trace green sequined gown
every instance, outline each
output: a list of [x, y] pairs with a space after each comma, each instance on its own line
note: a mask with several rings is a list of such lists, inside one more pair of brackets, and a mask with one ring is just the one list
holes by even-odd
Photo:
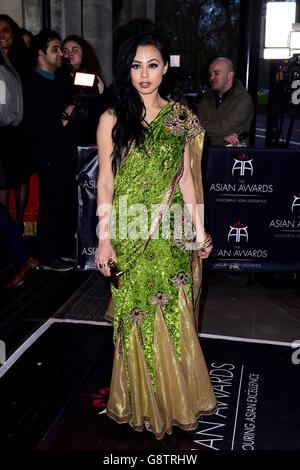
[[[199, 301], [201, 282], [201, 262], [194, 252], [185, 251], [179, 241], [174, 239], [174, 226], [183, 209], [183, 200], [178, 184], [183, 171], [183, 156], [186, 143], [190, 144], [192, 170], [199, 204], [202, 196], [200, 164], [204, 132], [197, 119], [185, 106], [170, 101], [150, 124], [150, 130], [142, 144], [135, 146], [124, 161], [115, 178], [114, 185], [115, 190], [113, 204], [115, 216], [111, 220], [111, 240], [120, 266], [125, 273], [121, 289], [112, 288], [112, 300], [105, 318], [112, 320], [114, 328], [115, 354], [107, 414], [119, 423], [129, 422], [135, 430], [141, 431], [147, 421], [158, 440], [166, 433], [171, 433], [173, 424], [189, 431], [196, 428], [198, 415], [214, 413], [216, 406], [216, 401], [198, 339], [194, 314]], [[156, 210], [160, 207], [171, 207], [172, 211]], [[167, 216], [170, 220], [170, 224], [164, 224]]]

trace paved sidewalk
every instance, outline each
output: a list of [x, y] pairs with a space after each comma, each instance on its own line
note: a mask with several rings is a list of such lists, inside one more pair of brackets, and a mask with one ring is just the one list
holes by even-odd
[[[208, 273], [207, 293], [200, 316], [199, 329], [201, 333], [243, 337], [275, 341], [292, 342], [300, 338], [300, 297], [293, 289], [281, 288], [268, 288], [256, 283], [249, 283], [249, 277], [246, 273], [238, 274], [230, 274]], [[204, 292], [206, 287], [204, 282]]]

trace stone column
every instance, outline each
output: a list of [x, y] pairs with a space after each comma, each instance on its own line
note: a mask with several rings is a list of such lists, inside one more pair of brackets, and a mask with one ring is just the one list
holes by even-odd
[[242, 81], [246, 89], [252, 98], [254, 106], [254, 118], [253, 116], [250, 132], [250, 144], [252, 147], [255, 143], [255, 130], [257, 101], [258, 79], [260, 42], [261, 32], [261, 21], [263, 0], [253, 0], [249, 3], [248, 0], [240, 0], [239, 34], [239, 44], [237, 70], [236, 76]]
[[62, 31], [62, 15], [61, 0], [51, 0], [50, 4], [51, 14], [51, 29], [57, 31], [60, 35], [62, 34], [61, 29]]
[[0, 11], [1, 14], [6, 14], [13, 18], [14, 21], [21, 27], [23, 27], [22, 3], [22, 0], [1, 0]]
[[81, 36], [82, 34], [82, 19], [81, 4], [81, 0], [61, 0], [61, 34], [63, 38], [71, 34], [75, 34]]
[[97, 53], [104, 75], [105, 84], [110, 85], [112, 78], [112, 52], [113, 38], [112, 7], [112, 0], [83, 0], [83, 37], [91, 43], [95, 49]]
[[35, 34], [39, 33], [42, 28], [42, 11], [41, 4], [40, 0], [23, 0], [23, 11], [24, 27], [30, 31], [35, 35]]
[[155, 22], [155, 0], [124, 0], [122, 3], [120, 17], [120, 24], [125, 24], [131, 20], [135, 18], [147, 18]]
[[127, 23], [134, 18], [146, 18], [147, 16], [147, 0], [124, 0], [122, 3], [121, 9], [120, 20], [120, 24], [125, 24]]
[[155, 22], [155, 0], [146, 0], [146, 12], [147, 18]]

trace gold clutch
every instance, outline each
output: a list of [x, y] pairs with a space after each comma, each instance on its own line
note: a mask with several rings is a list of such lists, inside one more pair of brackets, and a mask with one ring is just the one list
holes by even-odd
[[111, 259], [108, 261], [108, 265], [110, 268], [110, 280], [113, 286], [117, 289], [121, 287], [122, 283], [122, 277], [124, 273], [123, 272], [117, 264]]

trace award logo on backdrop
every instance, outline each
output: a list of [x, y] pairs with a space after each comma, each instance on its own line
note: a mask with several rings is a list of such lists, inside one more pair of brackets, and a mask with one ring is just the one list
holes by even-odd
[[245, 241], [248, 242], [248, 226], [243, 226], [245, 225], [240, 222], [236, 222], [238, 223], [234, 223], [232, 227], [231, 225], [228, 234], [228, 241], [229, 243], [230, 237], [233, 237], [236, 243], [239, 243], [244, 236]]
[[242, 270], [246, 271], [267, 270], [299, 270], [300, 260], [295, 257], [300, 237], [300, 198], [298, 178], [300, 167], [298, 151], [293, 149], [254, 149], [226, 148], [209, 148], [206, 164], [207, 171], [204, 175], [205, 189], [205, 206], [207, 225], [207, 229], [213, 238], [214, 248], [212, 255], [205, 263], [210, 269], [221, 270]]
[[238, 156], [238, 158], [234, 158], [234, 163], [232, 169], [232, 175], [234, 175], [234, 172], [239, 172], [240, 177], [241, 176], [245, 176], [245, 172], [249, 171], [251, 176], [253, 175], [253, 159], [249, 160], [249, 159], [248, 155], [243, 154]]
[[297, 207], [298, 211], [300, 208], [300, 193], [296, 194], [298, 195], [294, 195], [294, 199], [292, 203], [292, 204], [291, 208], [292, 214]]

